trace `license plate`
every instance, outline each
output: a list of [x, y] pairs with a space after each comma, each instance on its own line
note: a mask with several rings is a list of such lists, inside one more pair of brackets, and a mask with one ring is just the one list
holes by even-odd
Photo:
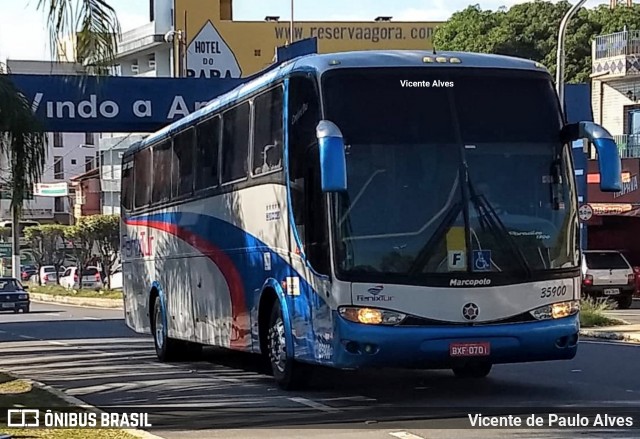
[[604, 289], [604, 295], [617, 295], [621, 292], [620, 291], [619, 289]]
[[450, 343], [450, 355], [453, 357], [463, 357], [484, 356], [488, 356], [490, 353], [490, 342], [472, 342], [470, 343]]
[[15, 306], [15, 304], [13, 303], [3, 303], [2, 306], [4, 308], [14, 308]]

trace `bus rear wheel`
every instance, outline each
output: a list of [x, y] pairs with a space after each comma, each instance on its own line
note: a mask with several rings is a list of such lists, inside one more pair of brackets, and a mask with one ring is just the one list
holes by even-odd
[[154, 339], [154, 343], [157, 357], [162, 362], [168, 362], [190, 360], [198, 359], [202, 351], [202, 345], [190, 342], [174, 339], [167, 336], [167, 329], [165, 325], [164, 311], [160, 299], [156, 298], [154, 302], [152, 325], [152, 331]]
[[267, 352], [273, 375], [278, 386], [284, 390], [293, 390], [301, 388], [308, 382], [310, 370], [305, 365], [295, 361], [293, 357], [288, 354], [293, 348], [287, 345], [286, 329], [280, 304], [276, 301], [271, 311], [270, 322], [267, 337]]
[[489, 375], [492, 368], [492, 364], [487, 362], [469, 362], [465, 364], [458, 366], [454, 366], [452, 369], [456, 377], [461, 378], [484, 378]]

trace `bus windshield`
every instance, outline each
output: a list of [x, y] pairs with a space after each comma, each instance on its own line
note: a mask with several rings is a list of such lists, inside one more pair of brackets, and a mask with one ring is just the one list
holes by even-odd
[[342, 129], [347, 150], [348, 193], [336, 195], [332, 214], [335, 225], [336, 270], [339, 278], [353, 279], [373, 273], [412, 281], [426, 275], [465, 271], [501, 272], [510, 275], [565, 268], [577, 268], [579, 259], [576, 196], [573, 185], [571, 148], [560, 140], [562, 120], [557, 98], [548, 74], [526, 71], [445, 67], [410, 69], [342, 69], [326, 73], [322, 79], [326, 118]]

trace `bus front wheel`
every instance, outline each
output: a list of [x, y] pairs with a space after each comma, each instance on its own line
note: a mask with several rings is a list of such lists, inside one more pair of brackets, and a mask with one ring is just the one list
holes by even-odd
[[295, 361], [293, 357], [288, 354], [293, 348], [287, 345], [286, 329], [284, 323], [283, 313], [279, 303], [276, 300], [271, 313], [267, 341], [267, 351], [273, 375], [275, 380], [279, 387], [285, 390], [293, 390], [303, 387], [306, 383], [309, 377], [309, 370], [305, 365]]
[[492, 368], [492, 364], [485, 362], [470, 362], [463, 365], [458, 366], [454, 366], [452, 369], [456, 377], [461, 378], [484, 378], [489, 375]]

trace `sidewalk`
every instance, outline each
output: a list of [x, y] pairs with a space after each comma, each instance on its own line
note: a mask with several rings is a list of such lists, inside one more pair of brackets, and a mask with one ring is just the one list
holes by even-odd
[[585, 337], [601, 338], [603, 339], [623, 341], [633, 343], [640, 343], [640, 324], [631, 324], [627, 325], [590, 328], [584, 328], [580, 330], [580, 336]]
[[115, 309], [123, 310], [123, 299], [91, 298], [93, 297], [83, 297], [65, 296], [36, 293], [29, 293], [30, 297], [33, 302], [48, 303], [89, 307]]

